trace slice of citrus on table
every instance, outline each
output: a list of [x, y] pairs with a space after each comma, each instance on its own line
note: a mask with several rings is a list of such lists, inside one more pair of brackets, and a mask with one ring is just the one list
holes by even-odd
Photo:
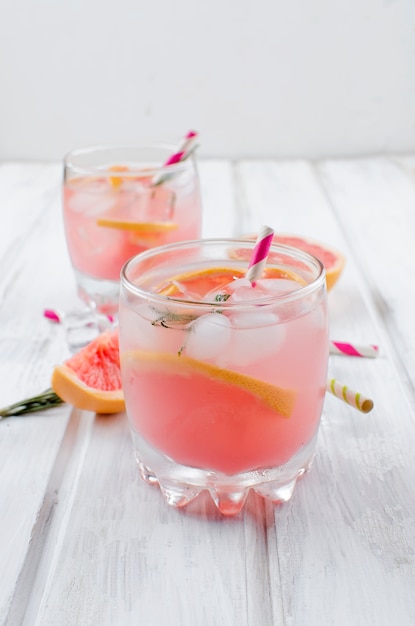
[[195, 385], [198, 379], [210, 379], [209, 395], [215, 396], [214, 388], [225, 385], [229, 388], [229, 393], [233, 394], [233, 400], [236, 401], [235, 391], [240, 391], [238, 400], [245, 404], [252, 401], [253, 397], [260, 400], [267, 406], [284, 418], [289, 418], [294, 408], [297, 392], [290, 389], [284, 389], [242, 373], [226, 369], [182, 355], [163, 353], [134, 351], [124, 354], [122, 358], [128, 368], [130, 367], [139, 374], [146, 375], [155, 373], [159, 376], [188, 377], [190, 385]]
[[[345, 257], [341, 252], [334, 248], [314, 239], [293, 234], [276, 233], [273, 238], [273, 243], [286, 245], [297, 248], [318, 258], [325, 266], [327, 290], [330, 290], [335, 284], [339, 278], [344, 268], [345, 262]], [[249, 258], [250, 251], [240, 250], [234, 250], [231, 258]], [[242, 239], [255, 240], [257, 235], [252, 234], [242, 237]], [[272, 263], [272, 251], [269, 258]]]
[[118, 331], [106, 331], [62, 364], [56, 366], [52, 374], [52, 388], [61, 399], [78, 408], [99, 413], [115, 413], [123, 411], [125, 407], [121, 381], [118, 335]]

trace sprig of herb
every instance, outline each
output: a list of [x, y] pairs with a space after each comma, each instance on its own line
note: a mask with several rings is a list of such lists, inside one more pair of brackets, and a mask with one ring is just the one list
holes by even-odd
[[[194, 325], [200, 317], [199, 315], [185, 314], [178, 314], [167, 311], [163, 312], [153, 308], [153, 311], [160, 316], [150, 322], [154, 326], [161, 326], [167, 329], [183, 330], [188, 333], [194, 330]], [[226, 302], [229, 298], [231, 294], [224, 294], [218, 293], [211, 305], [211, 313], [223, 314], [223, 310], [214, 303], [221, 303]], [[178, 351], [178, 356], [181, 356], [185, 349], [188, 337], [187, 333], [182, 345]]]
[[10, 405], [1, 409], [0, 410], [0, 419], [15, 416], [20, 416], [55, 407], [63, 403], [63, 400], [50, 388], [38, 395]]
[[215, 300], [217, 302], [225, 302], [229, 299], [231, 294], [222, 294], [218, 293], [217, 295], [216, 293]]
[[161, 326], [165, 328], [176, 329], [185, 329], [198, 317], [197, 315], [183, 314], [176, 314], [169, 312], [167, 312], [160, 315], [161, 316], [150, 323], [154, 326]]

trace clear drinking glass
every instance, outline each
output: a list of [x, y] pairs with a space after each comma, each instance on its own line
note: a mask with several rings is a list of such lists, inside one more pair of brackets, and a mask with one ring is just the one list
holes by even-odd
[[120, 270], [128, 258], [155, 246], [200, 237], [202, 214], [199, 180], [195, 158], [193, 154], [181, 162], [164, 167], [163, 163], [175, 152], [175, 145], [144, 145], [136, 146], [92, 147], [71, 152], [64, 159], [63, 210], [67, 244], [81, 299], [89, 306], [104, 314], [114, 315], [117, 311], [118, 303]]
[[222, 514], [233, 515], [242, 509], [250, 488], [274, 502], [287, 501], [292, 495], [297, 479], [309, 469], [313, 458], [325, 394], [328, 357], [327, 299], [324, 268], [319, 260], [298, 250], [283, 245], [272, 245], [265, 270], [254, 286], [244, 277], [255, 242], [228, 240], [193, 241], [157, 248], [130, 259], [122, 269], [119, 313], [121, 372], [127, 412], [140, 474], [148, 483], [158, 483], [169, 504], [183, 506], [207, 489]]

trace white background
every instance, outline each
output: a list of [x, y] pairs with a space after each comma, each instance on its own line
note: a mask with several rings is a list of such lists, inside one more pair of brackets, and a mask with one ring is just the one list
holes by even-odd
[[0, 0], [0, 160], [59, 159], [69, 149], [94, 143], [137, 142], [150, 139], [175, 140], [191, 127], [200, 130], [202, 141], [199, 155], [206, 157], [307, 157], [346, 156], [415, 151], [415, 0], [141, 0]]

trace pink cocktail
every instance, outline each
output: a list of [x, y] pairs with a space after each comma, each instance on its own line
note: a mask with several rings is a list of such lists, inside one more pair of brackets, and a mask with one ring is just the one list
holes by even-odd
[[96, 148], [74, 151], [65, 158], [65, 172], [63, 192], [63, 203], [65, 230], [69, 253], [76, 277], [79, 293], [82, 299], [102, 312], [115, 314], [118, 304], [119, 280], [121, 268], [127, 259], [152, 247], [199, 237], [201, 230], [201, 219], [202, 213], [198, 175], [194, 155], [182, 161], [163, 168], [163, 164], [174, 150], [174, 146], [143, 146], [141, 147]]
[[222, 513], [233, 514], [240, 510], [250, 488], [273, 501], [286, 501], [291, 495], [298, 477], [308, 470], [313, 457], [325, 393], [328, 353], [327, 309], [324, 271], [319, 261], [308, 255], [283, 246], [272, 246], [269, 263], [254, 288], [245, 277], [247, 259], [254, 243], [229, 241], [205, 241], [164, 247], [132, 259], [123, 270], [119, 312], [121, 365], [126, 406], [141, 474], [147, 481], [159, 483], [169, 503], [180, 506], [190, 501], [203, 489], [208, 489]]

